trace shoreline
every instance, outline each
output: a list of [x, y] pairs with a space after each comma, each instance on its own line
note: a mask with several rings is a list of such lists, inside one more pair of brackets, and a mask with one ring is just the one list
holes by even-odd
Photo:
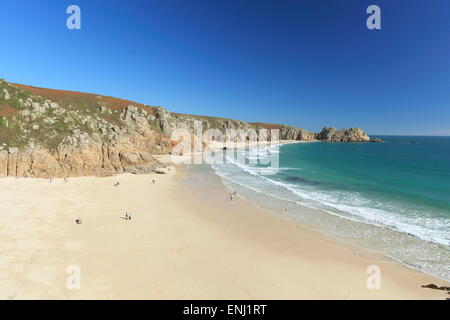
[[[421, 288], [420, 285], [435, 283], [445, 286], [445, 282], [402, 266], [397, 263], [369, 259], [339, 247], [311, 231], [304, 230], [266, 212], [243, 199], [227, 200], [227, 191], [218, 176], [199, 177], [183, 167], [177, 167], [177, 173], [167, 174], [133, 175], [127, 174], [111, 177], [87, 177], [73, 178], [64, 184], [62, 179], [56, 179], [51, 183], [42, 179], [17, 179], [9, 178], [0, 180], [2, 209], [1, 230], [2, 254], [0, 258], [0, 299], [269, 299], [444, 299], [448, 296], [444, 291]], [[382, 274], [382, 290], [367, 290], [367, 266], [374, 263], [380, 266]], [[78, 264], [81, 271], [81, 290], [68, 290], [66, 286], [68, 276], [67, 267]], [[133, 213], [133, 220], [128, 222], [119, 217], [126, 211]], [[79, 216], [84, 222], [77, 226], [73, 220]], [[113, 187], [117, 180], [121, 186]], [[150, 182], [156, 178], [156, 185]]]
[[[393, 257], [364, 246], [353, 243], [350, 243], [344, 239], [341, 239], [334, 235], [329, 234], [301, 223], [291, 217], [282, 216], [281, 214], [273, 210], [267, 209], [257, 205], [250, 200], [243, 198], [240, 199], [253, 205], [262, 211], [295, 226], [295, 227], [300, 229], [304, 232], [315, 234], [327, 242], [329, 242], [336, 246], [349, 251], [353, 254], [357, 254], [371, 260], [383, 261], [387, 263], [393, 263], [409, 270], [423, 274], [433, 279], [437, 282], [442, 282], [449, 284], [448, 280], [406, 263]], [[315, 210], [306, 207], [302, 209]], [[224, 186], [227, 191], [228, 191], [228, 187]]]
[[[446, 283], [450, 283], [448, 279], [419, 268], [402, 260], [374, 248], [360, 242], [351, 241], [340, 234], [334, 234], [328, 230], [318, 227], [317, 221], [312, 222], [307, 220], [302, 220], [295, 216], [295, 210], [289, 209], [289, 213], [277, 210], [270, 206], [259, 203], [258, 198], [250, 194], [258, 192], [249, 187], [232, 180], [227, 183], [223, 180], [227, 180], [219, 174], [212, 169], [214, 175], [218, 177], [225, 190], [230, 193], [234, 190], [244, 189], [249, 192], [243, 196], [240, 194], [240, 198], [268, 214], [272, 215], [286, 222], [294, 225], [303, 231], [315, 233], [321, 237], [326, 241], [332, 242], [334, 245], [355, 251], [371, 259], [382, 260], [382, 261], [395, 263], [406, 268], [426, 275], [433, 278], [437, 281], [443, 281]], [[273, 200], [290, 203], [293, 202], [297, 204], [295, 206], [302, 214], [307, 213], [308, 215], [315, 214], [324, 214], [318, 209], [312, 208], [296, 202], [292, 200], [285, 200], [275, 197]], [[362, 227], [379, 228], [379, 226], [357, 221], [350, 220], [346, 223], [358, 223]], [[415, 239], [420, 241], [424, 241], [416, 236], [395, 230], [399, 234], [411, 236]], [[346, 222], [345, 218], [337, 216], [329, 216], [331, 218]], [[333, 223], [333, 220], [328, 219], [327, 223]], [[258, 194], [268, 196], [264, 192]]]
[[[336, 215], [338, 218], [331, 216], [332, 219], [343, 221], [344, 222], [330, 221], [323, 220], [327, 225], [317, 226], [318, 220], [308, 220], [304, 218], [297, 218], [304, 216], [312, 216], [322, 213], [313, 208], [292, 200], [284, 200], [284, 201], [296, 203], [300, 214], [296, 218], [295, 211], [290, 209], [288, 204], [280, 204], [278, 208], [271, 204], [266, 203], [261, 195], [267, 195], [267, 188], [265, 192], [257, 191], [245, 184], [236, 180], [224, 177], [214, 169], [211, 170], [219, 177], [226, 190], [238, 190], [243, 193], [245, 200], [251, 203], [258, 208], [284, 220], [317, 233], [333, 242], [338, 246], [343, 246], [355, 248], [359, 252], [363, 252], [369, 256], [376, 256], [380, 259], [396, 263], [408, 269], [422, 273], [449, 284], [448, 271], [445, 266], [445, 261], [443, 257], [441, 260], [432, 260], [432, 256], [421, 255], [419, 251], [418, 256], [412, 255], [408, 257], [404, 255], [397, 255], [391, 250], [391, 246], [388, 244], [381, 247], [372, 241], [369, 246], [366, 242], [361, 240], [355, 241], [351, 238], [357, 239], [352, 230], [346, 229], [353, 224], [360, 224], [359, 228], [354, 230], [366, 227], [381, 230], [379, 225], [367, 223], [355, 220], [350, 220], [347, 224], [346, 218]], [[390, 232], [399, 234], [402, 241], [405, 235], [413, 237], [415, 241], [422, 241], [424, 247], [428, 241], [416, 235], [393, 229], [389, 229]], [[441, 268], [437, 267], [433, 269], [426, 266], [422, 269], [420, 264], [414, 262], [419, 261], [427, 261], [428, 257], [433, 262], [440, 263]], [[347, 236], [345, 233], [332, 231], [328, 226], [340, 225], [341, 229], [338, 228], [334, 230], [347, 230]], [[380, 239], [387, 236], [387, 239], [394, 239], [392, 234], [385, 235], [378, 231], [377, 232]], [[284, 202], [283, 199], [275, 196], [272, 200]], [[432, 242], [427, 245], [441, 246], [441, 243], [434, 243]], [[287, 143], [296, 143], [300, 141], [290, 141]], [[417, 257], [416, 261], [409, 257]], [[281, 146], [283, 142], [277, 141]], [[252, 192], [260, 195], [254, 196]], [[287, 214], [288, 209], [281, 208], [289, 208], [289, 214]], [[322, 142], [320, 141], [310, 141], [313, 142]]]
[[[450, 283], [446, 280], [425, 272], [421, 270], [405, 264], [391, 257], [362, 246], [346, 242], [345, 240], [337, 238], [336, 236], [324, 233], [320, 230], [316, 230], [293, 219], [281, 215], [273, 210], [261, 207], [249, 200], [238, 196], [239, 200], [250, 205], [250, 206], [255, 207], [260, 214], [267, 215], [274, 218], [280, 222], [289, 225], [303, 233], [319, 238], [320, 240], [333, 245], [337, 249], [345, 251], [351, 255], [356, 255], [363, 258], [367, 261], [378, 262], [384, 264], [391, 265], [409, 272], [416, 273], [425, 277], [432, 281], [429, 283], [441, 283], [441, 286], [448, 286]], [[232, 194], [229, 188], [223, 181], [223, 178], [214, 171], [214, 169], [210, 168], [211, 172], [210, 174], [214, 175], [220, 185], [217, 188], [226, 195]], [[198, 187], [201, 189], [206, 189], [203, 187]], [[445, 294], [447, 292], [441, 291]]]

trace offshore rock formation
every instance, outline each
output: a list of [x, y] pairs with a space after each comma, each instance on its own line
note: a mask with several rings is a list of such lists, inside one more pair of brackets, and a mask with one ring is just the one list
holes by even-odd
[[316, 139], [327, 142], [369, 142], [370, 140], [369, 136], [360, 128], [355, 128], [338, 130], [335, 128], [329, 127], [325, 127], [321, 132], [316, 135]]
[[[151, 156], [157, 154], [169, 154], [176, 143], [169, 138], [175, 129], [185, 129], [192, 132], [196, 121], [201, 124], [201, 130], [216, 129], [223, 133], [228, 129], [242, 130], [279, 129], [279, 139], [310, 141], [318, 140], [334, 142], [366, 142], [371, 140], [361, 129], [349, 129], [339, 130], [327, 127], [317, 134], [296, 127], [258, 123], [250, 123], [229, 119], [171, 113], [162, 107], [153, 107], [125, 100], [92, 94], [39, 88], [9, 83], [0, 79], [0, 177], [14, 176], [25, 177], [58, 177], [96, 175], [101, 176], [127, 172], [132, 173], [165, 172], [164, 166]], [[214, 138], [221, 140], [221, 132]]]
[[282, 125], [279, 127], [280, 133], [280, 139], [283, 140], [314, 141], [332, 142], [381, 142], [380, 138], [371, 140], [369, 137], [362, 129], [358, 128], [343, 129], [339, 130], [335, 128], [330, 127], [326, 127], [319, 133], [313, 133], [307, 130], [295, 127]]

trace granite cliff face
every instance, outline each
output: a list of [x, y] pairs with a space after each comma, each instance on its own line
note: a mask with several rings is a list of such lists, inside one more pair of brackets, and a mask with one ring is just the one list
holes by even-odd
[[46, 89], [9, 83], [0, 79], [0, 177], [12, 176], [27, 177], [59, 177], [93, 175], [110, 175], [126, 172], [135, 173], [160, 172], [163, 166], [151, 156], [157, 154], [169, 154], [176, 143], [169, 138], [175, 129], [185, 129], [192, 131], [195, 122], [200, 123], [203, 131], [210, 129], [219, 129], [222, 133], [227, 129], [255, 130], [256, 133], [261, 129], [279, 129], [279, 139], [284, 140], [296, 140], [311, 141], [318, 140], [334, 142], [365, 142], [371, 139], [360, 129], [349, 129], [339, 130], [327, 127], [317, 134], [295, 127], [258, 123], [249, 123], [237, 120], [170, 113], [164, 108], [144, 105], [125, 100], [92, 94]]
[[307, 130], [295, 127], [282, 125], [279, 129], [280, 131], [279, 135], [281, 140], [291, 140], [308, 141], [312, 141], [316, 140], [316, 135], [313, 133]]
[[326, 127], [319, 133], [313, 133], [307, 130], [295, 127], [280, 125], [279, 128], [279, 135], [281, 140], [288, 140], [311, 141], [336, 142], [382, 142], [377, 139], [371, 140], [369, 137], [362, 129], [358, 128], [343, 129], [339, 130], [335, 128], [330, 127]]
[[338, 130], [335, 128], [329, 127], [325, 127], [321, 132], [316, 135], [316, 139], [327, 142], [369, 142], [370, 140], [369, 136], [360, 128], [355, 128]]
[[[151, 172], [163, 166], [152, 158], [152, 154], [170, 153], [172, 145], [168, 137], [154, 129], [156, 119], [143, 108], [131, 105], [124, 106], [122, 110], [115, 110], [104, 105], [101, 95], [96, 97], [97, 102], [87, 105], [85, 101], [74, 104], [62, 100], [61, 104], [12, 85], [2, 82], [0, 94], [0, 116], [3, 120], [0, 130], [0, 176], [44, 177], [49, 176], [58, 177], [92, 175], [109, 175], [126, 172], [137, 173]], [[76, 94], [77, 99], [82, 98]]]

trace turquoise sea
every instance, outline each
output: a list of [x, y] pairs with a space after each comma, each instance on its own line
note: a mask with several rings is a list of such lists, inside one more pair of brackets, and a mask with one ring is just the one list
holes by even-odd
[[[236, 190], [240, 196], [276, 213], [326, 234], [336, 237], [350, 244], [387, 256], [413, 268], [418, 269], [446, 280], [450, 280], [450, 137], [379, 136], [384, 143], [301, 143], [238, 151], [245, 161], [237, 161], [232, 157], [224, 164], [213, 164], [213, 168], [230, 190]], [[276, 153], [279, 157], [279, 167], [270, 175], [262, 174], [258, 168], [269, 166], [254, 161], [255, 153], [260, 159]]]

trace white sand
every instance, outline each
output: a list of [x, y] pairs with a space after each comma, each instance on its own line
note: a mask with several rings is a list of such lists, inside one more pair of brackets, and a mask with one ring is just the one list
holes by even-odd
[[[224, 189], [217, 181], [181, 183], [182, 175], [126, 175], [104, 178], [87, 177], [70, 179], [67, 185], [57, 178], [51, 183], [41, 179], [0, 179], [0, 299], [110, 299], [319, 299], [418, 299], [443, 299], [449, 296], [442, 291], [420, 288], [421, 284], [434, 283], [444, 286], [448, 284], [394, 263], [368, 259], [335, 245], [315, 234], [291, 225], [285, 221], [261, 211], [243, 200], [227, 201]], [[382, 290], [368, 290], [366, 286], [366, 269], [371, 263], [380, 266], [382, 274]], [[68, 276], [65, 269], [72, 265], [80, 266], [81, 273], [81, 290], [69, 290], [66, 284]], [[127, 211], [132, 213], [132, 221], [127, 221], [119, 217]], [[78, 216], [84, 221], [80, 226], [73, 223]], [[112, 185], [117, 181], [121, 182], [119, 188]], [[157, 183], [153, 186], [151, 179], [156, 179]]]

